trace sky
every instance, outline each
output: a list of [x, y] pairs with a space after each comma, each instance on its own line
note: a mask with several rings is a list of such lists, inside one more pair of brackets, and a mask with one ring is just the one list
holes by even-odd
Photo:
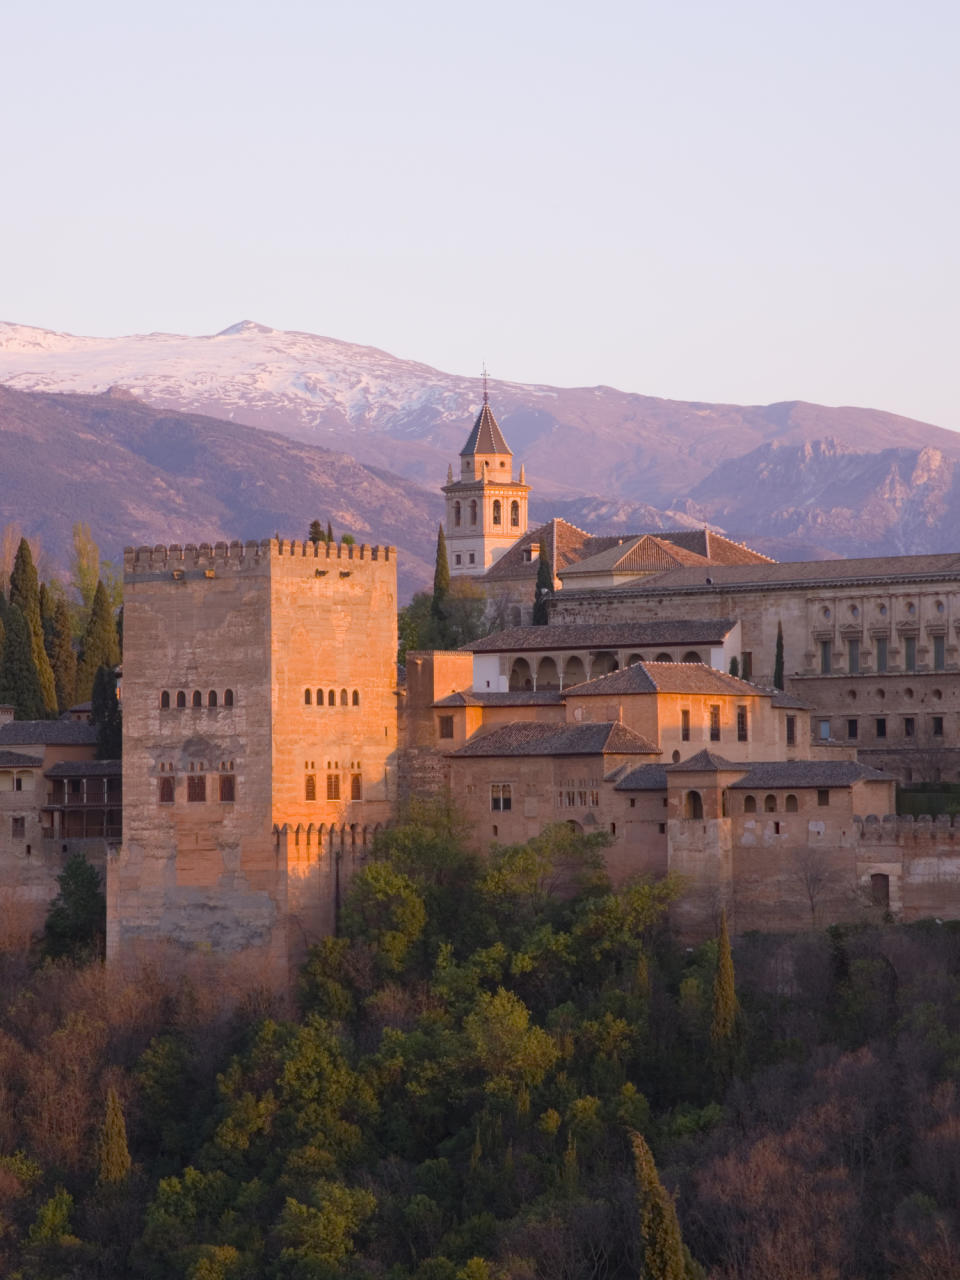
[[440, 2], [168, 0], [162, 5], [34, 0], [7, 9], [0, 58], [5, 123], [0, 148], [0, 319], [82, 334], [213, 333], [244, 318], [366, 344], [458, 373], [556, 385], [602, 385], [671, 398], [748, 403], [798, 399], [882, 408], [960, 430], [960, 198], [958, 142], [960, 7], [955, 2], [638, 0]]

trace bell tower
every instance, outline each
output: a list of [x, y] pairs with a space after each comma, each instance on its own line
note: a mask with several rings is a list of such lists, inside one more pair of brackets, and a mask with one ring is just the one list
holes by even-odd
[[487, 374], [483, 374], [483, 403], [478, 417], [460, 455], [460, 475], [456, 480], [450, 467], [443, 491], [446, 498], [446, 516], [444, 529], [451, 575], [481, 575], [492, 566], [527, 530], [528, 487], [525, 483], [522, 464], [518, 481], [513, 479], [513, 457], [490, 407], [487, 386]]

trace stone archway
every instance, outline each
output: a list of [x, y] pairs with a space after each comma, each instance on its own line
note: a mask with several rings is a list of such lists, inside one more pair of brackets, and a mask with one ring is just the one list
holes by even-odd
[[533, 690], [533, 675], [528, 660], [520, 656], [514, 660], [510, 673], [509, 686], [510, 691]]
[[586, 682], [587, 674], [582, 658], [578, 655], [573, 655], [567, 659], [564, 670], [563, 682], [565, 689], [573, 685]]
[[619, 670], [619, 663], [615, 654], [609, 651], [599, 651], [593, 655], [591, 663], [591, 680]]
[[537, 670], [537, 689], [554, 690], [560, 690], [560, 675], [554, 658], [550, 656], [545, 656], [540, 659]]

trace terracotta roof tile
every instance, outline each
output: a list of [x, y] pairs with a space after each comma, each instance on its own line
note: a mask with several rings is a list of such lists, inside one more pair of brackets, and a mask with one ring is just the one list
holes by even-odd
[[21, 768], [40, 767], [43, 759], [7, 750], [0, 750], [0, 768]]
[[550, 724], [520, 721], [475, 736], [462, 747], [450, 754], [455, 757], [604, 755], [609, 754], [629, 754], [633, 755], [660, 754], [657, 746], [620, 723], [610, 722], [579, 724]]
[[659, 791], [665, 791], [667, 787], [667, 778], [665, 768], [662, 764], [645, 764], [628, 771], [616, 782], [614, 789], [618, 791], [650, 790]]
[[603, 696], [616, 694], [647, 693], [712, 694], [727, 696], [770, 696], [769, 691], [700, 663], [652, 662], [639, 662], [626, 668], [564, 690], [565, 696]]
[[506, 629], [472, 642], [463, 648], [476, 653], [488, 653], [587, 648], [591, 649], [669, 645], [720, 645], [737, 623], [733, 620], [680, 620], [666, 620], [586, 624], [555, 624], [542, 627], [519, 627]]
[[745, 777], [732, 784], [732, 789], [824, 788], [849, 786], [859, 781], [893, 781], [893, 776], [855, 761], [789, 761], [785, 762], [760, 762], [745, 766], [748, 770]]
[[505, 692], [465, 690], [451, 694], [435, 702], [433, 707], [478, 706], [489, 706], [493, 707], [510, 706], [562, 705], [564, 695], [558, 690], [521, 690]]
[[665, 766], [667, 772], [718, 772], [737, 771], [742, 772], [749, 768], [749, 764], [733, 762], [705, 748], [686, 760]]

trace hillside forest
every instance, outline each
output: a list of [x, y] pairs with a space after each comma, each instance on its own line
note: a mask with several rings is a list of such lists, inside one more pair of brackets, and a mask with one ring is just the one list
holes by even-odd
[[672, 938], [668, 913], [685, 886], [671, 879], [611, 887], [603, 872], [603, 839], [553, 827], [528, 844], [471, 856], [458, 815], [444, 804], [418, 804], [377, 841], [372, 857], [351, 882], [336, 935], [311, 950], [289, 1000], [242, 986], [208, 956], [135, 972], [102, 965], [97, 952], [97, 881], [69, 866], [36, 953], [0, 953], [0, 1274], [20, 1280], [139, 1276], [147, 1280], [788, 1280], [942, 1280], [960, 1276], [960, 928], [936, 921], [741, 938], [732, 950], [722, 915], [714, 937], [693, 948]]

